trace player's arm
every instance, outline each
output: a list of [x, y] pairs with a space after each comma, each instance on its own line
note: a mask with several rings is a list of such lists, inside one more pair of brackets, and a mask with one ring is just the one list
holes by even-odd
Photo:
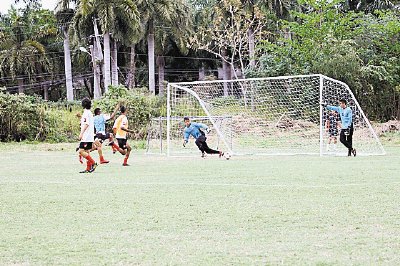
[[130, 130], [128, 129], [123, 126], [121, 126], [121, 130], [125, 131], [129, 133], [136, 133], [132, 130]]
[[114, 109], [113, 113], [110, 115], [109, 119], [113, 119], [115, 116], [120, 106], [120, 102], [119, 101]]
[[329, 110], [332, 110], [338, 112], [340, 111], [340, 108], [336, 106], [325, 105], [327, 106], [325, 107]]
[[88, 121], [87, 123], [88, 119], [84, 118], [85, 120], [83, 121], [85, 121], [81, 129], [80, 135], [79, 136], [79, 140], [82, 140], [84, 132], [89, 128], [89, 124]]
[[204, 129], [208, 134], [210, 131], [210, 130], [208, 126], [202, 123], [195, 123], [195, 125], [199, 128]]
[[188, 142], [190, 134], [185, 129], [184, 133], [184, 137], [183, 146], [185, 147]]

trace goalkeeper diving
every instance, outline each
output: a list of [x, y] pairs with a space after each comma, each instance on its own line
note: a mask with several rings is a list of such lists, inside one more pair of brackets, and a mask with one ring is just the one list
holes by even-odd
[[195, 143], [201, 152], [202, 153], [201, 157], [205, 157], [205, 153], [210, 154], [219, 154], [219, 158], [220, 157], [224, 156], [224, 152], [211, 149], [206, 142], [207, 137], [206, 139], [205, 133], [201, 130], [204, 129], [207, 133], [211, 132], [207, 125], [200, 123], [191, 122], [189, 118], [190, 117], [184, 117], [185, 128], [184, 129], [184, 140], [183, 145], [185, 148], [190, 136], [193, 136], [195, 140]]

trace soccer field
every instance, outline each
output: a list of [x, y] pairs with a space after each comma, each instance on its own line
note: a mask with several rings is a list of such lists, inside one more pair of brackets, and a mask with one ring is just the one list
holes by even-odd
[[105, 155], [112, 163], [99, 166], [93, 174], [78, 174], [84, 168], [79, 164], [73, 145], [6, 145], [0, 148], [0, 265], [83, 264], [87, 265], [134, 264], [178, 264], [182, 265], [249, 264], [267, 265], [286, 264], [320, 264], [379, 264], [400, 265], [400, 146], [386, 147], [388, 155], [376, 157], [330, 157], [308, 156], [245, 157], [234, 157], [227, 161], [216, 157], [198, 158], [169, 158], [157, 156], [146, 156], [136, 151], [130, 160], [131, 167], [121, 167], [123, 156], [113, 155], [107, 147]]

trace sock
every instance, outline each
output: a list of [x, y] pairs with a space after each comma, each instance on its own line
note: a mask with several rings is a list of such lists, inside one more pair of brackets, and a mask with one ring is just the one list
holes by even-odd
[[95, 162], [91, 156], [89, 154], [85, 159], [92, 164], [95, 164]]
[[78, 155], [79, 161], [82, 165], [83, 163], [82, 156], [80, 155]]
[[114, 151], [118, 151], [119, 150], [119, 146], [115, 143], [112, 144], [112, 148]]
[[125, 157], [124, 160], [124, 164], [128, 164], [127, 163], [129, 157]]
[[102, 155], [100, 158], [100, 161], [105, 161], [104, 157]]
[[337, 148], [337, 145], [335, 144], [333, 144], [334, 150], [338, 149]]
[[88, 172], [91, 168], [92, 164], [88, 161], [87, 160], [87, 165], [86, 169]]

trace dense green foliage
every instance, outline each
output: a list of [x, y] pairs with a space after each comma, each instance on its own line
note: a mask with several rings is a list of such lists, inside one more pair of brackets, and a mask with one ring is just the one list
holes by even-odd
[[2, 141], [13, 140], [19, 141], [23, 139], [56, 142], [66, 142], [75, 141], [79, 132], [79, 120], [76, 116], [79, 106], [75, 103], [51, 103], [45, 102], [37, 96], [17, 95], [0, 92], [0, 135]]
[[[80, 121], [77, 115], [83, 112], [79, 102], [71, 103], [58, 103], [46, 102], [36, 96], [18, 95], [0, 92], [0, 136], [3, 141], [12, 140], [34, 140], [54, 142], [72, 142], [76, 141], [79, 134], [80, 126]], [[99, 100], [94, 102], [93, 106], [101, 108], [103, 113], [112, 113], [116, 105], [120, 103], [128, 108], [129, 128], [137, 132], [130, 137], [133, 139], [144, 139], [146, 136], [148, 123], [152, 117], [165, 116], [166, 112], [165, 99], [154, 96], [149, 96], [148, 93], [137, 90], [133, 92], [128, 90], [122, 86], [111, 86], [109, 91], [104, 97]], [[113, 121], [109, 122], [109, 130], [111, 130]]]
[[[112, 113], [117, 104], [124, 105], [128, 110], [127, 116], [129, 120], [129, 128], [137, 132], [130, 138], [137, 139], [142, 139], [146, 137], [148, 123], [152, 117], [166, 116], [166, 99], [150, 95], [144, 89], [140, 90], [130, 91], [123, 86], [110, 86], [109, 91], [98, 101], [94, 102], [94, 107], [100, 107], [103, 113]], [[110, 123], [109, 126], [113, 126]]]
[[371, 14], [348, 12], [338, 12], [334, 5], [330, 4], [323, 5], [315, 4], [312, 11], [307, 13], [293, 12], [293, 16], [298, 19], [292, 22], [284, 22], [282, 27], [286, 27], [291, 33], [291, 38], [280, 37], [276, 42], [266, 41], [260, 46], [262, 53], [259, 67], [255, 70], [249, 71], [249, 76], [271, 76], [320, 73], [342, 81], [348, 84], [365, 110], [372, 119], [383, 120], [398, 118], [400, 114], [400, 71], [400, 21], [395, 12], [389, 12], [377, 11]]

